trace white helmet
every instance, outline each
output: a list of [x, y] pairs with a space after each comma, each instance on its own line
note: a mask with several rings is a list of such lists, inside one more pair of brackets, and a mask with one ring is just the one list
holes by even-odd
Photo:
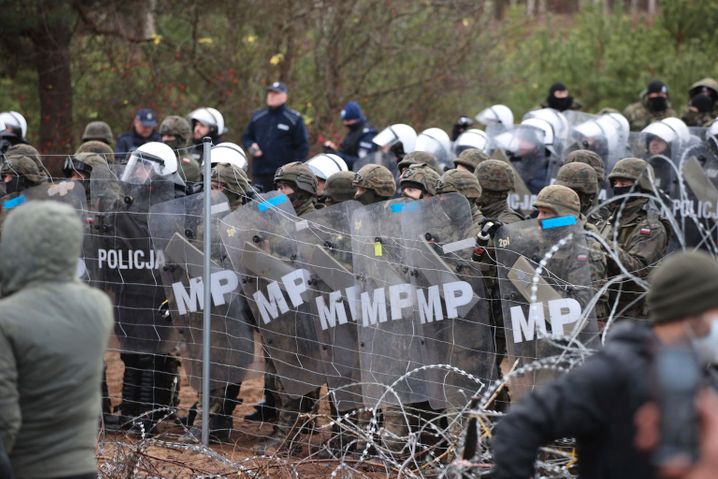
[[0, 121], [5, 124], [3, 130], [7, 129], [11, 129], [19, 131], [22, 139], [25, 139], [27, 134], [27, 123], [25, 118], [20, 113], [13, 111], [9, 111], [0, 113]]
[[670, 117], [660, 121], [652, 123], [641, 131], [641, 136], [645, 138], [648, 135], [652, 135], [656, 136], [669, 144], [675, 144], [680, 147], [686, 145], [690, 139], [690, 133], [685, 123], [681, 120], [675, 117]]
[[546, 121], [552, 126], [555, 139], [567, 140], [570, 132], [568, 120], [566, 118], [562, 113], [557, 110], [550, 108], [541, 108], [543, 109], [534, 110], [529, 112], [524, 115], [524, 120], [535, 118], [541, 119]]
[[478, 129], [469, 129], [460, 135], [457, 139], [454, 145], [454, 150], [457, 155], [467, 149], [477, 149], [488, 154], [488, 147], [489, 143], [487, 134], [483, 131]]
[[512, 111], [506, 106], [502, 104], [497, 104], [483, 110], [475, 116], [476, 120], [485, 125], [494, 124], [500, 124], [507, 128], [511, 128], [513, 126], [514, 118]]
[[138, 184], [143, 184], [153, 179], [152, 174], [156, 177], [161, 177], [165, 178], [177, 173], [178, 167], [177, 159], [174, 152], [171, 147], [161, 142], [149, 142], [142, 145], [132, 152], [125, 168], [122, 174], [121, 181]]
[[204, 108], [199, 108], [191, 112], [189, 116], [191, 121], [198, 121], [210, 127], [211, 132], [218, 136], [226, 133], [226, 130], [223, 116], [217, 109], [209, 107], [202, 107]]
[[556, 137], [553, 125], [548, 121], [544, 119], [538, 118], [529, 118], [522, 121], [521, 126], [528, 126], [537, 129], [541, 131], [541, 136], [544, 145], [548, 146], [555, 145]]
[[439, 128], [430, 128], [423, 131], [417, 136], [414, 151], [420, 151], [430, 153], [436, 157], [440, 164], [446, 164], [450, 159], [452, 150], [450, 137], [445, 131]]
[[411, 126], [404, 124], [394, 124], [384, 129], [375, 136], [372, 141], [374, 143], [380, 147], [392, 146], [398, 144], [402, 145], [404, 153], [407, 154], [415, 150], [417, 135], [415, 131]]
[[223, 142], [212, 147], [210, 153], [210, 161], [211, 165], [218, 164], [218, 163], [229, 164], [240, 168], [246, 172], [248, 168], [248, 164], [246, 154], [241, 147], [234, 143], [228, 142]]
[[326, 181], [332, 174], [342, 171], [348, 171], [348, 168], [344, 160], [339, 156], [335, 154], [328, 154], [324, 153], [315, 156], [305, 162], [306, 164], [312, 171], [318, 179]]

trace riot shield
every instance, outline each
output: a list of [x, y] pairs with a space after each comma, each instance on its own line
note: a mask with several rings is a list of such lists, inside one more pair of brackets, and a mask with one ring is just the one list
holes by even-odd
[[355, 201], [346, 201], [305, 215], [303, 222], [297, 223], [298, 264], [310, 271], [312, 296], [310, 302], [311, 314], [316, 328], [326, 380], [338, 411], [345, 411], [362, 407], [361, 374], [359, 359], [356, 314], [359, 296], [354, 283], [350, 222], [353, 212], [362, 205]]
[[[155, 205], [150, 208], [149, 226], [155, 248], [164, 252], [165, 263], [159, 271], [169, 304], [169, 311], [182, 343], [181, 352], [188, 380], [195, 390], [200, 391], [202, 374], [203, 293], [204, 243], [206, 229], [204, 222], [204, 194], [195, 194]], [[229, 264], [220, 239], [218, 223], [220, 218], [230, 212], [227, 197], [220, 193], [212, 190], [212, 221], [209, 226], [212, 235], [211, 288], [212, 295], [210, 343], [210, 390], [224, 388], [227, 383], [238, 383], [243, 380], [248, 367], [254, 359], [254, 346], [251, 314], [239, 290], [238, 277]]]
[[[520, 366], [539, 360], [566, 354], [569, 349], [580, 345], [590, 348], [598, 347], [598, 330], [593, 310], [589, 307], [594, 296], [591, 279], [590, 255], [587, 246], [585, 233], [579, 224], [561, 226], [562, 221], [570, 222], [573, 217], [562, 217], [553, 219], [555, 228], [544, 222], [541, 228], [537, 220], [528, 220], [503, 226], [497, 233], [495, 238], [498, 272], [508, 357], [511, 364], [518, 360]], [[520, 397], [535, 386], [555, 377], [555, 371], [543, 369], [512, 382], [512, 397]]]
[[[39, 200], [52, 201], [57, 201], [71, 206], [78, 214], [81, 218], [85, 227], [85, 236], [87, 236], [88, 229], [87, 226], [88, 220], [86, 200], [86, 192], [81, 182], [68, 180], [55, 183], [44, 183], [24, 190], [20, 193], [16, 195], [8, 195], [1, 200], [2, 206], [0, 209], [0, 226], [3, 223], [7, 215], [15, 208], [29, 201]], [[77, 278], [88, 279], [88, 269], [81, 257], [78, 262]]]
[[702, 144], [686, 150], [681, 160], [680, 167], [682, 186], [681, 190], [682, 196], [681, 200], [673, 202], [673, 214], [682, 220], [680, 226], [684, 234], [685, 246], [700, 248], [714, 253], [718, 251], [718, 178], [718, 160], [711, 149]]
[[123, 352], [161, 354], [171, 351], [174, 346], [174, 329], [170, 321], [162, 315], [160, 308], [166, 297], [158, 272], [164, 264], [164, 253], [154, 248], [148, 225], [149, 211], [152, 206], [172, 199], [177, 195], [174, 183], [160, 179], [149, 180], [144, 184], [133, 184], [121, 182], [113, 175], [104, 170], [95, 175], [93, 170], [90, 180], [92, 207], [95, 211], [91, 229], [91, 241], [86, 250], [86, 260], [94, 264], [92, 268], [96, 273], [93, 284], [107, 292], [114, 300], [115, 312], [115, 332]]
[[357, 321], [358, 325], [359, 351], [364, 402], [367, 407], [376, 407], [380, 404], [407, 404], [426, 401], [427, 393], [424, 371], [417, 369], [422, 366], [423, 342], [422, 326], [416, 316], [416, 296], [406, 259], [407, 250], [402, 235], [401, 213], [417, 207], [417, 203], [409, 200], [397, 199], [362, 207], [353, 213], [351, 228], [354, 272], [360, 296]]
[[247, 302], [255, 318], [255, 324], [262, 337], [264, 348], [272, 359], [286, 393], [292, 396], [301, 396], [322, 385], [325, 378], [317, 333], [309, 306], [310, 290], [310, 273], [298, 263], [297, 224], [301, 219], [296, 216], [287, 196], [276, 192], [270, 192], [239, 208], [220, 221], [220, 237], [235, 271], [240, 274], [239, 282]]
[[505, 151], [507, 157], [519, 176], [524, 182], [532, 194], [537, 194], [542, 188], [550, 183], [550, 176], [552, 169], [550, 159], [546, 154], [545, 133], [538, 128], [528, 125], [518, 125], [510, 132], [504, 133], [496, 137], [496, 146]]
[[[456, 193], [449, 193], [413, 203], [414, 208], [407, 208], [399, 215], [406, 244], [409, 276], [416, 290], [417, 303], [416, 307], [423, 334], [423, 365], [449, 365], [471, 375], [470, 377], [445, 367], [434, 367], [426, 371], [427, 393], [430, 406], [435, 409], [461, 408], [467, 405], [474, 394], [496, 378], [495, 347], [487, 297], [484, 292], [483, 279], [477, 264], [468, 257], [476, 241], [472, 226], [471, 210], [467, 199]], [[463, 244], [468, 237], [471, 245], [468, 250]]]

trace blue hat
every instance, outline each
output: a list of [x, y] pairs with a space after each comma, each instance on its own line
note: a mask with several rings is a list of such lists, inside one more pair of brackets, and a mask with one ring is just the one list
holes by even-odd
[[288, 91], [288, 87], [282, 82], [276, 81], [278, 82], [274, 82], [268, 86], [267, 86], [266, 90], [275, 92], [280, 93], [287, 93]]
[[144, 108], [146, 109], [141, 109], [137, 112], [136, 117], [141, 122], [144, 127], [156, 127], [158, 123], [157, 122], [155, 113], [150, 109]]
[[358, 103], [354, 101], [349, 101], [342, 110], [340, 114], [342, 120], [354, 120], [363, 118], [363, 113]]

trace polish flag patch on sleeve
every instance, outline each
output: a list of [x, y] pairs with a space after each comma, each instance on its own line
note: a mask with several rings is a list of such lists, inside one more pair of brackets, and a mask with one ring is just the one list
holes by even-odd
[[641, 228], [639, 232], [642, 235], [650, 235], [652, 231], [650, 228]]

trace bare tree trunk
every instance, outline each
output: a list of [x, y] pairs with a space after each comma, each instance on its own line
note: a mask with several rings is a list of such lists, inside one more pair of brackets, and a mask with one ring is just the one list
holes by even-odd
[[[38, 77], [38, 86], [40, 101], [40, 128], [38, 149], [43, 153], [68, 153], [72, 151], [73, 143], [73, 93], [71, 81], [71, 69], [69, 48], [72, 35], [70, 23], [61, 19], [58, 11], [53, 11], [52, 3], [48, 3], [41, 7], [42, 20], [36, 29], [30, 34], [34, 49], [34, 61]], [[62, 158], [56, 158], [49, 161], [46, 165], [53, 175], [59, 176], [62, 166]], [[47, 20], [52, 15], [52, 21]]]

